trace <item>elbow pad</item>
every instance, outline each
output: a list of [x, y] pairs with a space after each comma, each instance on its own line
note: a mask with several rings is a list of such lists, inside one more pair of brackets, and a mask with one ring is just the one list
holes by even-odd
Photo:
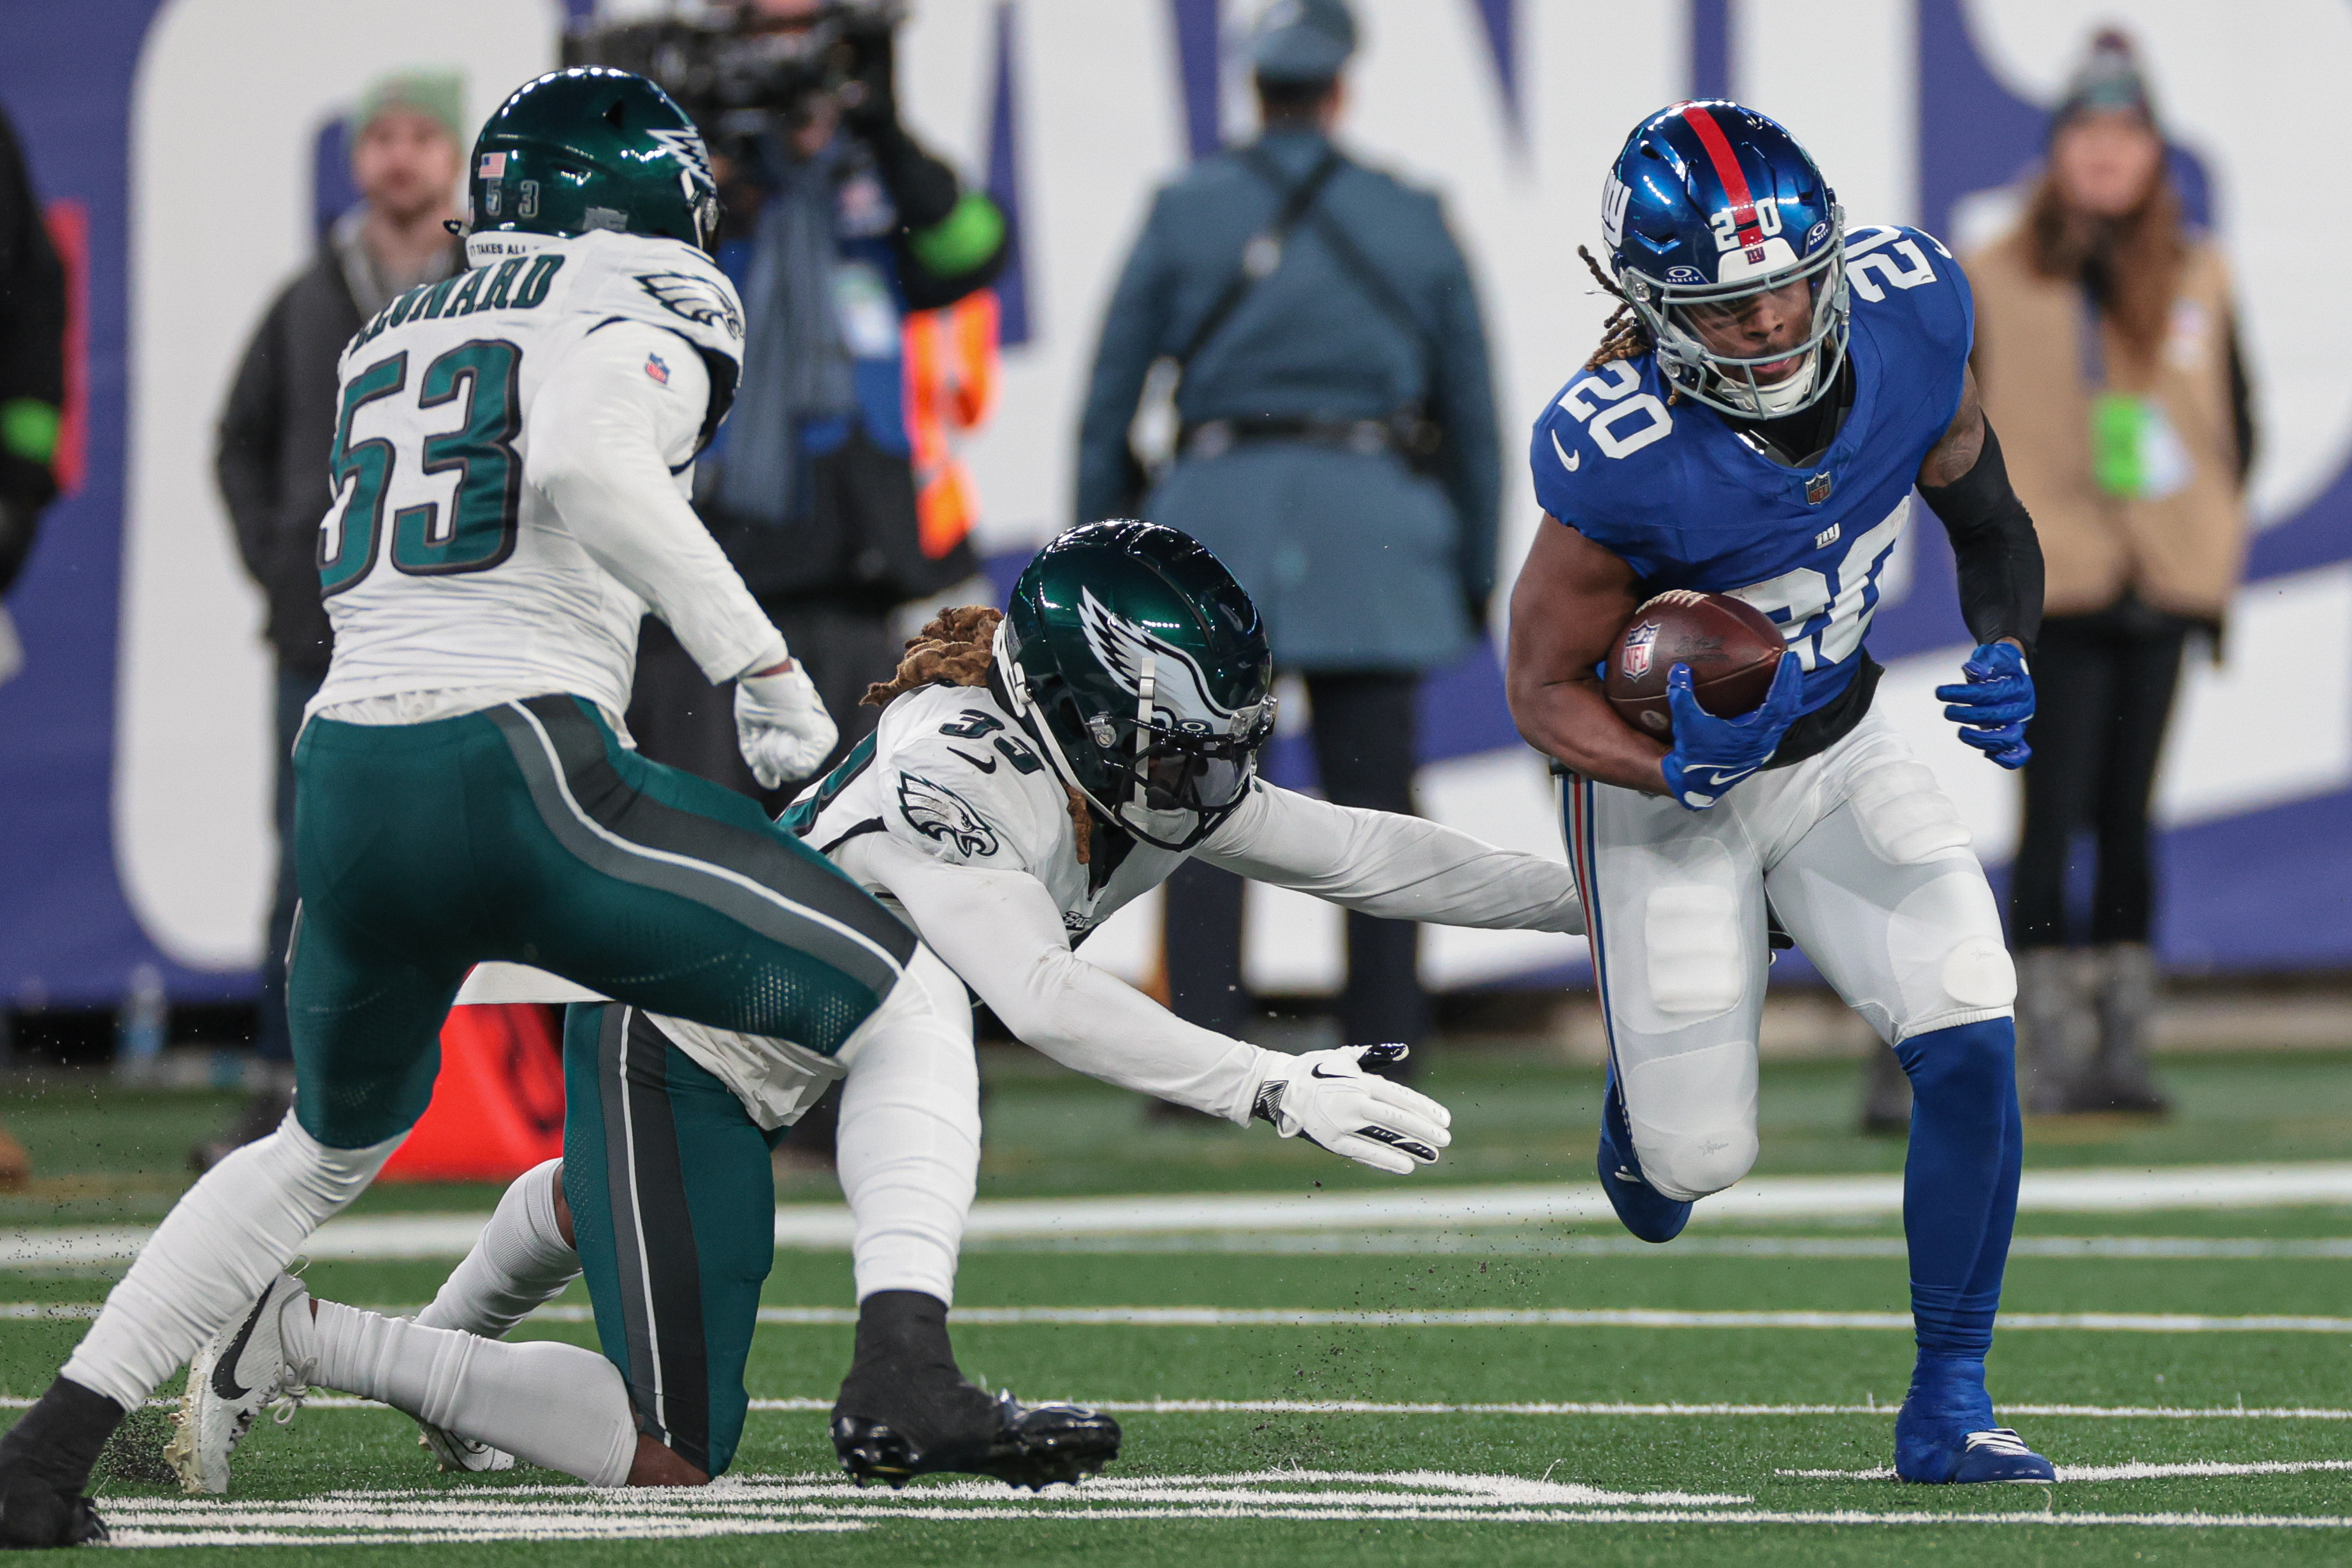
[[2032, 518], [2011, 485], [1997, 435], [1987, 418], [1979, 458], [1968, 472], [1948, 485], [1918, 488], [1922, 498], [1943, 523], [1953, 546], [1964, 621], [1978, 643], [1987, 644], [2015, 637], [2030, 654], [2038, 637], [2042, 615], [2043, 562]]

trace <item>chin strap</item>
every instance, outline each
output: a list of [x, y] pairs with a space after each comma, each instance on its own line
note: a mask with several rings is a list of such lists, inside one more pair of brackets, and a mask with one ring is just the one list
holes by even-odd
[[[1147, 749], [1153, 710], [1156, 680], [1156, 653], [1147, 643], [1142, 653], [1138, 685], [1138, 730], [1135, 741], [1136, 761], [1140, 765]], [[1132, 804], [1139, 810], [1150, 810], [1143, 771], [1139, 764], [1135, 777]]]

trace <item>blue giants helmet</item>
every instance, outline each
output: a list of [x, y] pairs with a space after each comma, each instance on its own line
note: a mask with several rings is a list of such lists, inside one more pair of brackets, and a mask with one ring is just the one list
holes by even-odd
[[[1620, 289], [1652, 340], [1660, 372], [1687, 396], [1739, 418], [1776, 418], [1808, 406], [1834, 386], [1846, 350], [1850, 306], [1843, 259], [1843, 215], [1817, 166], [1789, 132], [1768, 117], [1726, 100], [1678, 103], [1646, 121], [1631, 134], [1603, 184], [1603, 232]], [[1811, 285], [1813, 305], [1810, 331], [1799, 349], [1744, 359], [1710, 349], [1693, 328], [1693, 313], [1737, 312], [1740, 301], [1801, 279]], [[1759, 383], [1757, 369], [1789, 359], [1792, 352], [1804, 361], [1795, 372]]]

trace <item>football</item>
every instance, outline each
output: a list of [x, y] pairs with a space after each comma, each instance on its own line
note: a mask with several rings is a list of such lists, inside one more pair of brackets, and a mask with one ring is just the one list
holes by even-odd
[[1695, 696], [1702, 708], [1717, 717], [1734, 718], [1752, 710], [1766, 699], [1786, 646], [1780, 627], [1756, 607], [1727, 595], [1673, 589], [1643, 604], [1611, 647], [1603, 685], [1606, 697], [1622, 719], [1643, 732], [1663, 742], [1672, 740], [1672, 717], [1666, 693], [1667, 674], [1677, 662], [1690, 667]]

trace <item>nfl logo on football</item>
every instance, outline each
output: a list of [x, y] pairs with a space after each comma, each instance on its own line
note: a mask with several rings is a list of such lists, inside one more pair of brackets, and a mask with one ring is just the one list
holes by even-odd
[[1659, 623], [1645, 621], [1629, 629], [1625, 635], [1622, 660], [1622, 669], [1628, 679], [1637, 679], [1646, 674], [1651, 665], [1653, 646], [1660, 629]]

